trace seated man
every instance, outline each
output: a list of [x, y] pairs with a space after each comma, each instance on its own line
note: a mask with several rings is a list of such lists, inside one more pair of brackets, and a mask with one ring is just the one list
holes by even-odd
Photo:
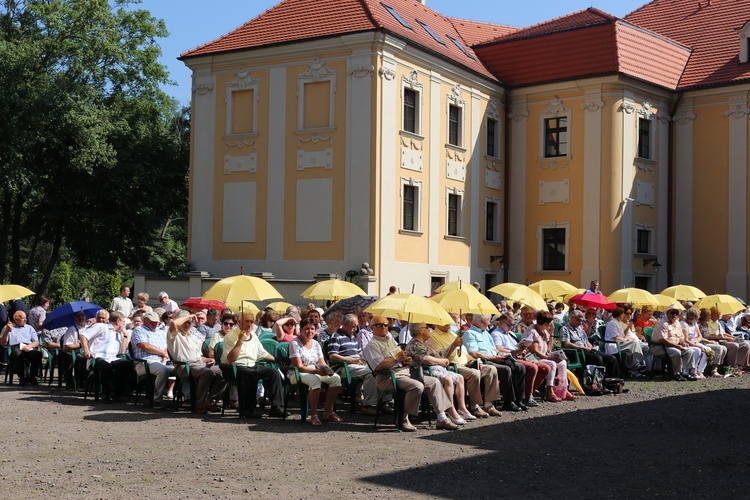
[[720, 320], [721, 316], [717, 307], [710, 307], [710, 320], [705, 324], [708, 332], [708, 339], [716, 341], [727, 349], [726, 359], [729, 366], [733, 368], [735, 374], [742, 375], [744, 370], [748, 364], [748, 358], [750, 355], [750, 343], [734, 336], [725, 329], [725, 324]]
[[84, 354], [84, 358], [88, 360], [95, 359], [94, 369], [99, 375], [103, 391], [105, 403], [109, 403], [113, 399], [118, 402], [121, 396], [127, 393], [127, 387], [130, 376], [134, 369], [134, 363], [130, 360], [122, 357], [127, 351], [131, 336], [124, 330], [124, 313], [116, 311], [109, 314], [109, 323], [102, 323], [98, 322], [89, 326], [80, 333], [80, 341]]
[[496, 345], [497, 353], [501, 355], [510, 354], [515, 358], [516, 362], [522, 365], [526, 368], [526, 390], [524, 402], [527, 406], [539, 406], [533, 396], [533, 391], [539, 388], [549, 375], [551, 369], [549, 365], [545, 363], [534, 363], [525, 359], [526, 347], [518, 345], [516, 334], [512, 332], [513, 318], [511, 314], [506, 313], [501, 315], [497, 321], [497, 328], [491, 332], [492, 338]]
[[214, 359], [202, 357], [202, 335], [190, 324], [196, 317], [182, 310], [183, 314], [171, 322], [167, 336], [168, 351], [173, 362], [179, 364], [175, 369], [175, 375], [181, 378], [184, 384], [188, 384], [188, 373], [185, 365], [189, 365], [191, 375], [196, 381], [196, 394], [191, 394], [195, 402], [195, 414], [205, 414], [209, 410], [214, 411], [221, 410], [213, 406], [213, 401], [220, 398], [226, 388], [221, 370], [215, 364]]
[[583, 325], [584, 319], [584, 314], [581, 310], [570, 311], [568, 318], [568, 322], [560, 328], [560, 340], [564, 348], [575, 349], [580, 349], [584, 353], [585, 364], [589, 365], [604, 366], [607, 378], [619, 378], [619, 364], [616, 357], [612, 355], [599, 352], [597, 348], [590, 343], [587, 336]]
[[[375, 415], [378, 398], [376, 382], [373, 374], [367, 365], [359, 348], [355, 333], [358, 325], [358, 317], [354, 314], [347, 314], [343, 319], [340, 327], [326, 343], [327, 353], [332, 369], [338, 372], [343, 381], [345, 377], [343, 364], [347, 363], [351, 377], [361, 379], [364, 398], [362, 414], [367, 415]], [[336, 311], [328, 317], [335, 315]]]
[[[13, 314], [13, 323], [4, 327], [2, 335], [0, 335], [0, 345], [12, 347], [9, 360], [9, 369], [18, 376], [22, 386], [28, 383], [32, 385], [38, 385], [37, 376], [41, 366], [42, 352], [35, 349], [39, 344], [38, 337], [35, 329], [26, 323], [27, 318], [25, 312], [18, 310]], [[26, 379], [24, 365], [28, 359], [30, 362], [30, 370], [28, 379]]]
[[495, 343], [487, 329], [489, 325], [491, 316], [475, 314], [472, 319], [472, 326], [463, 334], [464, 344], [470, 355], [475, 358], [480, 365], [485, 363], [494, 366], [497, 370], [500, 388], [503, 398], [502, 410], [507, 411], [521, 411], [528, 408], [522, 401], [525, 394], [525, 387], [526, 369], [523, 365], [516, 363], [511, 354], [498, 354]]
[[[143, 324], [135, 329], [132, 334], [132, 340], [134, 357], [145, 361], [151, 374], [156, 377], [154, 388], [154, 406], [158, 408], [163, 407], [163, 399], [167, 381], [173, 370], [167, 350], [167, 341], [165, 331], [157, 329], [161, 323], [158, 315], [154, 310], [143, 314]], [[136, 366], [136, 371], [140, 377], [146, 375], [146, 368], [143, 363], [138, 362]]]
[[[279, 370], [256, 364], [260, 361], [275, 361], [275, 358], [264, 349], [257, 336], [253, 314], [245, 311], [240, 318], [240, 328], [235, 328], [225, 335], [223, 342], [222, 364], [234, 364], [237, 368], [238, 389], [244, 391], [242, 400], [246, 406], [240, 415], [250, 418], [260, 418], [260, 414], [256, 412], [257, 398], [257, 386], [260, 379], [263, 383], [265, 396], [271, 401], [270, 417], [286, 417], [283, 407], [283, 382]], [[228, 378], [229, 370], [224, 370], [225, 378]]]
[[675, 305], [669, 307], [664, 318], [658, 321], [654, 327], [652, 340], [655, 344], [651, 349], [654, 355], [663, 355], [665, 351], [671, 360], [675, 379], [697, 381], [696, 372], [697, 360], [694, 359], [694, 352], [685, 340], [680, 321], [680, 309]]
[[79, 311], [74, 314], [74, 324], [69, 327], [61, 339], [62, 348], [59, 358], [59, 369], [62, 376], [64, 374], [67, 389], [74, 388], [74, 377], [80, 385], [85, 379], [85, 373], [86, 359], [81, 355], [81, 350], [80, 335], [87, 326], [86, 312]]
[[[484, 418], [491, 416], [501, 416], [500, 412], [493, 406], [493, 402], [500, 399], [497, 369], [489, 364], [483, 364], [479, 370], [468, 365], [475, 361], [463, 346], [463, 338], [451, 331], [451, 324], [438, 325], [426, 343], [457, 366], [458, 371], [464, 378], [469, 396], [470, 411], [475, 417]], [[482, 408], [482, 394], [480, 388], [480, 380], [484, 382], [485, 391], [484, 398], [484, 408]]]
[[402, 430], [406, 432], [413, 432], [417, 429], [409, 422], [409, 416], [418, 414], [421, 396], [423, 391], [427, 391], [428, 397], [437, 415], [438, 421], [436, 427], [440, 429], [454, 430], [459, 427], [449, 419], [445, 412], [453, 406], [439, 381], [435, 377], [424, 376], [424, 383], [411, 378], [409, 366], [412, 360], [406, 353], [399, 348], [388, 331], [388, 319], [383, 316], [374, 316], [371, 322], [373, 329], [373, 336], [367, 344], [363, 351], [369, 365], [376, 374], [376, 384], [379, 389], [385, 391], [393, 391], [390, 370], [395, 373], [397, 387], [405, 392], [404, 410], [405, 414]]

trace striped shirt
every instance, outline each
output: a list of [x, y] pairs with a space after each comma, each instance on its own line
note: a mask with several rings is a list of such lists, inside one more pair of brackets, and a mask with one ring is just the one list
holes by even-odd
[[150, 344], [158, 349], [167, 349], [167, 341], [165, 332], [160, 330], [154, 331], [150, 330], [147, 326], [141, 325], [134, 330], [132, 335], [133, 353], [136, 358], [159, 362], [163, 359], [160, 355], [147, 352], [138, 346], [139, 344], [144, 342]]
[[[361, 354], [356, 337], [353, 335], [350, 337], [345, 334], [342, 330], [337, 330], [331, 337], [327, 344], [327, 353], [329, 357], [333, 353], [337, 354], [344, 357], [361, 358]], [[332, 365], [341, 366], [341, 363], [332, 363]]]

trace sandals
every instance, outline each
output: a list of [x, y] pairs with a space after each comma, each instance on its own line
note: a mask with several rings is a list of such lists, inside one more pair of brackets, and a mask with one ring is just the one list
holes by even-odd
[[312, 415], [310, 419], [310, 422], [312, 426], [321, 426], [323, 425], [318, 415]]
[[338, 423], [343, 421], [344, 420], [335, 413], [336, 412], [331, 412], [330, 414], [326, 415], [322, 418], [326, 421]]

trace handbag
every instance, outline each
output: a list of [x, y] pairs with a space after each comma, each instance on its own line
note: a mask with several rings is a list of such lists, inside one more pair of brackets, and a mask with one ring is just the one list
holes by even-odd
[[548, 354], [548, 358], [556, 362], [565, 361], [569, 360], [568, 359], [565, 353], [561, 350], [556, 350], [549, 353]]

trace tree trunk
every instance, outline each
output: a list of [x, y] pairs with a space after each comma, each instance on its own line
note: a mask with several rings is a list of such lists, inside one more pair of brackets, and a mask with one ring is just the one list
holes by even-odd
[[21, 194], [17, 194], [15, 201], [13, 204], [14, 208], [12, 216], [11, 256], [11, 283], [20, 284], [21, 277], [20, 274], [21, 265], [20, 258], [21, 236], [21, 224], [23, 200], [24, 198]]
[[10, 192], [6, 186], [3, 198], [2, 210], [3, 216], [2, 225], [0, 225], [0, 283], [4, 282], [6, 276], [8, 239], [9, 239], [11, 215], [11, 196]]
[[37, 296], [44, 293], [48, 285], [53, 271], [59, 259], [63, 238], [63, 232], [61, 227], [60, 230], [56, 232], [53, 244], [53, 249], [49, 261], [44, 270], [42, 278], [35, 291]]

